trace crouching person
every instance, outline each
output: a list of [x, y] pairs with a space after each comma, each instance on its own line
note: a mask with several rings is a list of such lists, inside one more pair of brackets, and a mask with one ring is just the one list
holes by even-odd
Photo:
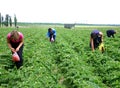
[[12, 54], [17, 53], [19, 57], [19, 60], [18, 61], [14, 61], [17, 68], [18, 70], [23, 64], [23, 57], [22, 57], [24, 42], [24, 37], [22, 33], [15, 30], [13, 30], [13, 31], [7, 34], [7, 40], [8, 46], [12, 52]]
[[[90, 35], [90, 46], [93, 52], [96, 48], [98, 48], [103, 52], [104, 52], [103, 39], [103, 33], [98, 30], [93, 30]], [[100, 45], [100, 49], [99, 47]]]
[[56, 30], [53, 28], [49, 28], [47, 34], [48, 39], [49, 37], [50, 42], [54, 42], [56, 38]]
[[108, 30], [106, 31], [107, 37], [113, 37], [114, 39], [114, 34], [116, 34], [116, 31], [111, 29], [112, 30]]

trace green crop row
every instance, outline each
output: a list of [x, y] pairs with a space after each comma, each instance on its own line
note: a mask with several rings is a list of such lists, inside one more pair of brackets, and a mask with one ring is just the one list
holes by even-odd
[[[8, 48], [6, 41], [6, 37], [7, 33], [14, 29], [10, 28], [0, 28], [0, 60], [0, 87], [3, 88], [57, 88], [119, 88], [120, 86], [120, 61], [119, 56], [120, 58], [120, 52], [119, 27], [76, 27], [76, 28], [72, 30], [63, 28], [64, 27], [58, 26], [54, 26], [57, 31], [56, 43], [50, 43], [48, 39], [46, 38], [46, 34], [48, 27], [49, 26], [30, 26], [28, 27], [22, 27], [17, 30], [21, 31], [24, 35], [24, 49], [23, 53], [24, 61], [23, 67], [17, 70], [16, 67], [12, 68], [13, 64], [11, 60], [11, 53], [9, 49]], [[102, 53], [98, 50], [94, 52], [92, 52], [89, 46], [90, 32], [94, 29], [98, 29], [104, 33], [104, 39], [105, 51], [106, 52]], [[106, 35], [106, 30], [111, 28], [115, 28], [114, 29], [118, 30], [118, 34], [115, 35], [115, 38], [107, 38]]]

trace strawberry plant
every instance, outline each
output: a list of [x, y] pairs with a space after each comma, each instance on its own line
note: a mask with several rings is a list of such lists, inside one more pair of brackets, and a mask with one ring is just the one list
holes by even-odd
[[[30, 88], [83, 88], [119, 88], [120, 86], [120, 61], [119, 56], [120, 58], [119, 34], [115, 34], [115, 38], [110, 38], [106, 37], [106, 30], [112, 28], [119, 31], [119, 27], [111, 26], [80, 26], [74, 27], [76, 28], [72, 30], [63, 28], [63, 25], [51, 25], [56, 29], [57, 33], [56, 40], [54, 43], [49, 42], [49, 41], [46, 37], [47, 29], [48, 29], [50, 25], [26, 25], [24, 28], [23, 24], [18, 30], [21, 31], [24, 35], [24, 44], [23, 55], [24, 61], [23, 65], [20, 69], [16, 69], [13, 62], [12, 61], [11, 52], [8, 47], [7, 45], [6, 38], [7, 33], [13, 30], [12, 28], [0, 28], [0, 49], [0, 83], [0, 87], [3, 88], [7, 88], [5, 87], [12, 88], [23, 88], [21, 87]], [[89, 46], [90, 38], [90, 33], [93, 29], [97, 29], [103, 32], [104, 36], [105, 53], [101, 53], [97, 48], [94, 53], [91, 50]]]

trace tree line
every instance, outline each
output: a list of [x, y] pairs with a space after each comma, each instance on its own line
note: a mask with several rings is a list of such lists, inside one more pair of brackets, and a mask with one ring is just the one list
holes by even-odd
[[10, 26], [11, 28], [14, 24], [15, 27], [17, 27], [17, 19], [15, 14], [14, 16], [14, 21], [12, 21], [12, 19], [10, 15], [8, 14], [6, 14], [4, 18], [1, 14], [0, 12], [0, 27], [6, 26], [6, 27]]

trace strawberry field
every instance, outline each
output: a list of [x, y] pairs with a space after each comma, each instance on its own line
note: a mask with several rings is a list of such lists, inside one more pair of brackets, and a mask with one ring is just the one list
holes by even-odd
[[[46, 26], [42, 25], [40, 26], [30, 26], [22, 27], [22, 26], [17, 30], [24, 34], [24, 47], [23, 54], [24, 62], [23, 66], [19, 69], [17, 71], [16, 67], [11, 68], [13, 65], [11, 57], [11, 52], [7, 45], [6, 38], [7, 33], [12, 31], [14, 29], [12, 28], [0, 28], [0, 88], [120, 88], [120, 31], [119, 26], [78, 26], [73, 29], [65, 29], [62, 25], [60, 26], [56, 26], [52, 25], [56, 30], [57, 31], [57, 35], [56, 40], [54, 43], [50, 43], [48, 39], [46, 37], [47, 30], [51, 25]], [[103, 32], [104, 36], [105, 53], [101, 53], [98, 49], [94, 52], [92, 52], [89, 46], [90, 37], [90, 33], [93, 29], [97, 29]], [[116, 33], [115, 38], [108, 38], [106, 35], [106, 30], [111, 29], [111, 28], [117, 30], [117, 35]]]

